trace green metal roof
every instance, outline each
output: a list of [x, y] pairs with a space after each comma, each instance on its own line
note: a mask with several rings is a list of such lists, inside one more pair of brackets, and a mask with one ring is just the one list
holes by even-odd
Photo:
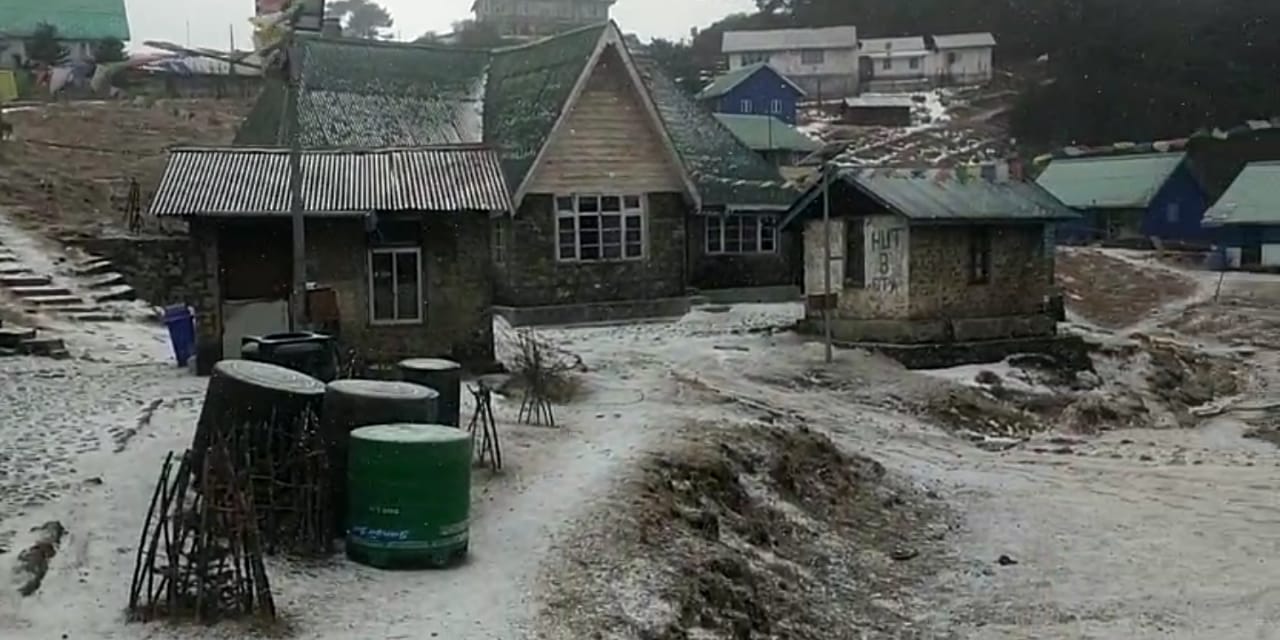
[[[312, 149], [351, 147], [368, 148], [468, 143], [479, 143], [482, 138], [482, 120], [487, 52], [445, 47], [306, 36], [299, 40], [303, 63], [298, 109], [302, 147]], [[236, 135], [236, 145], [276, 145], [285, 142], [283, 120], [286, 93], [278, 82], [269, 85]]]
[[1280, 224], [1280, 176], [1280, 162], [1256, 162], [1248, 164], [1221, 197], [1204, 215], [1203, 225], [1207, 227], [1242, 224]]
[[696, 185], [704, 207], [715, 208], [727, 207], [744, 209], [759, 208], [786, 208], [793, 202], [798, 192], [781, 176], [778, 169], [750, 149], [662, 71], [654, 60], [647, 55], [637, 54], [634, 59], [676, 149]]
[[57, 27], [60, 38], [71, 40], [94, 40], [113, 38], [125, 41], [130, 40], [130, 31], [124, 0], [3, 0], [0, 4], [0, 34], [12, 37], [29, 37], [41, 23], [47, 23]]
[[[771, 68], [767, 63], [757, 63], [728, 72], [718, 77], [702, 90], [697, 96], [697, 100], [706, 100], [721, 97], [727, 94], [743, 82], [762, 69]], [[802, 96], [807, 95], [804, 91], [779, 72], [772, 70], [787, 85], [796, 91], [797, 95]]]
[[794, 127], [773, 116], [763, 115], [725, 114], [719, 113], [713, 116], [740, 140], [750, 148], [758, 152], [777, 151], [813, 152], [823, 147], [820, 143], [804, 135]]
[[[958, 174], [954, 170], [851, 169], [841, 171], [833, 180], [861, 192], [892, 212], [921, 223], [949, 223], [1002, 221], [1011, 222], [1049, 222], [1074, 219], [1078, 216], [1037, 184], [1019, 180], [991, 180], [983, 177]], [[820, 179], [797, 202], [784, 221], [784, 226], [800, 216], [822, 197], [823, 189]]]
[[520, 46], [494, 51], [490, 67], [484, 115], [484, 140], [499, 149], [510, 188], [514, 192], [531, 169], [538, 153], [548, 138], [603, 34], [610, 24], [602, 23], [567, 32], [559, 36]]
[[[417, 147], [441, 144], [483, 142], [499, 151], [507, 184], [513, 193], [526, 177], [607, 29], [617, 29], [612, 23], [601, 23], [521, 46], [490, 51], [469, 50], [428, 45], [304, 37], [299, 41], [303, 52], [303, 78], [298, 107], [304, 149], [347, 148]], [[633, 57], [646, 90], [705, 207], [786, 208], [796, 195], [776, 168], [746, 146], [644, 55]], [[238, 132], [234, 143], [241, 146], [278, 146], [286, 141], [282, 119], [287, 92], [279, 81], [270, 81]]]
[[1104, 208], [1145, 208], [1183, 161], [1185, 153], [1152, 154], [1053, 160], [1037, 180], [1039, 184], [1068, 206], [1077, 209]]

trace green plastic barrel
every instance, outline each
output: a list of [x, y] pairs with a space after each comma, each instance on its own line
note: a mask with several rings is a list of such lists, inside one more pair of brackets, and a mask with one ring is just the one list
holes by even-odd
[[466, 431], [440, 425], [390, 424], [358, 428], [350, 434], [347, 486], [349, 527], [346, 542], [347, 555], [354, 561], [383, 569], [439, 568], [453, 565], [465, 558], [468, 549], [472, 444], [471, 437]]

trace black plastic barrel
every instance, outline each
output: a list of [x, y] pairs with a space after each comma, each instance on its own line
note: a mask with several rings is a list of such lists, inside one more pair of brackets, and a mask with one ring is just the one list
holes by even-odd
[[242, 338], [241, 355], [242, 359], [274, 364], [307, 374], [324, 382], [329, 382], [337, 378], [339, 369], [337, 344], [332, 336], [313, 332], [295, 332], [289, 333], [270, 334], [265, 336], [250, 336]]
[[345, 514], [348, 449], [351, 431], [366, 426], [402, 423], [431, 424], [436, 421], [438, 393], [429, 388], [404, 382], [344, 379], [331, 382], [326, 388], [323, 401], [321, 422], [327, 448], [331, 482], [331, 507], [335, 516], [334, 521], [339, 535], [345, 535], [347, 522]]
[[401, 360], [399, 367], [402, 381], [424, 386], [433, 389], [439, 394], [437, 424], [460, 427], [462, 367], [459, 363], [445, 359], [423, 358]]

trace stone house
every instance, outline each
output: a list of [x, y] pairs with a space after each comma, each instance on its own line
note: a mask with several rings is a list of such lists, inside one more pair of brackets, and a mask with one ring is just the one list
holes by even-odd
[[[464, 299], [465, 310], [440, 321], [475, 327], [475, 308], [491, 306], [517, 324], [586, 321], [681, 314], [690, 307], [689, 290], [798, 283], [799, 245], [782, 237], [777, 224], [796, 194], [773, 166], [741, 143], [638, 50], [634, 56], [614, 23], [601, 23], [528, 44], [490, 51], [305, 35], [299, 37], [302, 64], [297, 103], [300, 144], [310, 161], [326, 167], [343, 157], [344, 174], [319, 169], [305, 184], [322, 199], [309, 216], [371, 220], [410, 216], [423, 219], [424, 315], [393, 329], [370, 321], [366, 337], [351, 340], [375, 357], [483, 352], [461, 328], [437, 332], [430, 300]], [[227, 186], [280, 196], [288, 182], [278, 170], [230, 159], [212, 154], [230, 173], [205, 170], [165, 181], [176, 199], [217, 196]], [[236, 135], [235, 145], [272, 158], [275, 168], [287, 142], [285, 87], [271, 79]], [[257, 310], [264, 320], [281, 317], [281, 291], [258, 291], [265, 278], [246, 278], [249, 291], [228, 291], [222, 263], [203, 271], [220, 274], [222, 297], [204, 296], [201, 314], [221, 313], [201, 334], [209, 349], [228, 347], [226, 298], [274, 300], [273, 311]], [[332, 278], [348, 283], [337, 295], [347, 337], [350, 314], [364, 313], [376, 270], [368, 257]], [[247, 265], [271, 252], [273, 265], [288, 256], [287, 243], [236, 249]], [[154, 213], [198, 218], [192, 232], [198, 237], [209, 213], [200, 208], [155, 208]], [[458, 274], [433, 294], [433, 274]], [[334, 191], [351, 195], [338, 210], [330, 208]], [[454, 230], [442, 237], [431, 226], [448, 219]], [[233, 208], [222, 217], [265, 217]], [[362, 255], [368, 250], [357, 242], [342, 251]], [[323, 284], [329, 267], [307, 277]], [[274, 208], [259, 226], [281, 220]], [[472, 226], [483, 227], [483, 238], [474, 237]], [[368, 279], [353, 270], [365, 263]], [[429, 244], [454, 237], [444, 248]]]
[[[493, 354], [489, 277], [489, 231], [491, 217], [511, 210], [495, 153], [473, 145], [414, 149], [307, 151], [302, 159], [307, 281], [331, 292], [336, 318], [316, 308], [318, 298], [311, 298], [310, 321], [329, 323], [344, 345], [375, 363], [417, 355], [450, 357], [466, 363], [488, 364]], [[197, 369], [207, 372], [218, 359], [238, 357], [241, 337], [289, 331], [292, 246], [287, 150], [227, 147], [173, 149], [150, 211], [156, 216], [186, 218], [192, 248], [186, 263], [197, 312]], [[456, 189], [455, 178], [466, 182], [468, 189]]]
[[801, 197], [783, 222], [784, 228], [803, 228], [805, 261], [806, 325], [820, 334], [824, 308], [831, 308], [833, 338], [840, 343], [883, 343], [905, 345], [967, 343], [1052, 338], [1057, 326], [1046, 305], [1054, 286], [1052, 224], [1074, 218], [1074, 214], [1033, 182], [1000, 181], [942, 170], [866, 169], [840, 171], [830, 177], [830, 298], [823, 269], [823, 188], [821, 179]]

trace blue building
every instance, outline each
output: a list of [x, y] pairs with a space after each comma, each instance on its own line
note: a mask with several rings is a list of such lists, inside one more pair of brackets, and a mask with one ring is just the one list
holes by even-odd
[[1222, 266], [1253, 270], [1275, 270], [1280, 267], [1280, 189], [1275, 188], [1280, 182], [1280, 161], [1249, 163], [1217, 202], [1204, 214], [1203, 225], [1213, 232], [1218, 247], [1217, 260]]
[[700, 92], [697, 98], [714, 112], [729, 114], [773, 116], [793, 126], [796, 122], [797, 101], [806, 95], [802, 89], [765, 62], [731, 71], [719, 77]]
[[1201, 225], [1204, 214], [1210, 203], [1206, 191], [1189, 168], [1185, 152], [1170, 153], [1128, 154], [1059, 159], [1052, 161], [1037, 180], [1043, 188], [1081, 215], [1080, 220], [1057, 228], [1056, 235], [1061, 244], [1148, 241], [1164, 246], [1208, 246], [1212, 235]]

